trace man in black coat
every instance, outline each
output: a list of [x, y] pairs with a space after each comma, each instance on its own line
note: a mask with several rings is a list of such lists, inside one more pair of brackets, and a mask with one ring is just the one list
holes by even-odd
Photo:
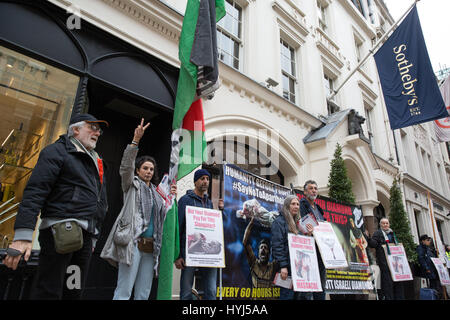
[[[377, 263], [380, 269], [381, 283], [381, 292], [384, 300], [404, 300], [404, 291], [402, 282], [394, 282], [392, 279], [384, 251], [383, 246], [389, 243], [393, 244], [397, 244], [397, 240], [395, 234], [391, 228], [390, 230], [390, 224], [388, 218], [382, 218], [380, 221], [380, 229], [374, 232], [371, 238], [368, 237], [368, 243], [370, 247], [376, 249], [376, 257]], [[366, 231], [366, 237], [369, 234]]]
[[[15, 270], [22, 256], [27, 261], [31, 253], [32, 245], [32, 237], [39, 213], [41, 220], [39, 236], [40, 251], [36, 285], [31, 294], [32, 299], [79, 299], [86, 279], [91, 256], [107, 210], [106, 185], [102, 160], [94, 150], [101, 132], [99, 124], [103, 122], [108, 125], [107, 121], [99, 120], [89, 114], [78, 114], [72, 117], [67, 134], [63, 135], [54, 143], [44, 148], [41, 152], [39, 158], [25, 189], [15, 222], [15, 233], [13, 241], [9, 247], [4, 262], [6, 266]], [[78, 246], [66, 253], [55, 247], [54, 235], [61, 226], [64, 233], [73, 229], [79, 231], [77, 241]], [[77, 277], [70, 286], [65, 283], [66, 272], [71, 272]]]

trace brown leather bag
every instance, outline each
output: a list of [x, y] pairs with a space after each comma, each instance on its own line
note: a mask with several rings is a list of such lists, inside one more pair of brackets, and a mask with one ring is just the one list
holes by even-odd
[[141, 237], [138, 241], [138, 249], [143, 252], [148, 253], [153, 253], [153, 244], [154, 240], [152, 237], [148, 238]]

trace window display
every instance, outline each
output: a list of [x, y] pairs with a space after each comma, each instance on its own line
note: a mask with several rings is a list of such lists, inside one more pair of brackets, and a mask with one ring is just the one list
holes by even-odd
[[47, 145], [54, 142], [60, 135], [66, 133], [79, 82], [79, 77], [73, 75], [4, 47], [0, 46], [0, 168], [0, 248], [4, 248], [12, 241], [14, 234], [14, 222], [24, 189], [38, 158], [40, 151]]

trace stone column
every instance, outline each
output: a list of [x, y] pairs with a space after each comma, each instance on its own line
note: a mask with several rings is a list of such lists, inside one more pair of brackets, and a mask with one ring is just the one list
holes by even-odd
[[367, 199], [369, 200], [365, 200], [357, 201], [357, 205], [361, 205], [363, 214], [364, 220], [365, 225], [370, 234], [372, 235], [375, 230], [377, 230], [378, 226], [376, 224], [374, 214], [374, 208], [378, 206], [380, 202], [377, 200]]

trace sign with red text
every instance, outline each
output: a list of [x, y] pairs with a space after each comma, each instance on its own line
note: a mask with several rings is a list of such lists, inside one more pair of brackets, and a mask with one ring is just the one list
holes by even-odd
[[305, 292], [318, 292], [322, 291], [321, 281], [320, 276], [316, 251], [314, 238], [312, 237], [297, 235], [289, 233], [288, 238], [291, 269], [293, 287], [294, 291]]
[[[320, 195], [314, 202], [323, 209], [324, 215], [324, 219], [331, 224], [343, 250], [348, 264], [348, 268], [330, 269], [326, 269], [326, 275], [325, 292], [333, 294], [366, 294], [373, 291], [374, 287], [372, 281], [368, 255], [366, 249], [368, 244], [363, 234], [365, 229], [362, 211], [360, 206], [335, 201], [335, 200]], [[300, 199], [304, 197], [303, 193], [299, 190], [294, 190]]]
[[318, 246], [325, 268], [329, 269], [344, 268], [348, 267], [348, 265], [344, 252], [340, 243], [331, 224], [327, 222], [319, 222], [318, 226], [314, 227], [314, 231], [313, 234]]
[[186, 206], [186, 265], [190, 267], [208, 267], [225, 268], [224, 240], [222, 213], [218, 210], [190, 206]]
[[443, 263], [441, 259], [437, 258], [431, 258], [432, 261], [438, 273], [440, 281], [442, 285], [450, 285], [450, 280], [449, 273], [446, 267]]
[[386, 245], [382, 245], [385, 253], [392, 279], [394, 282], [414, 280], [413, 279], [412, 273], [407, 259], [405, 250], [402, 244], [394, 245], [389, 244], [390, 254], [387, 253]]

